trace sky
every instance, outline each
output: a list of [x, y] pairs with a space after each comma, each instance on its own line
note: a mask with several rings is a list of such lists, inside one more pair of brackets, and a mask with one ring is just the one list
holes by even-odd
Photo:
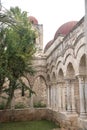
[[7, 9], [10, 9], [8, 8], [18, 6], [23, 11], [27, 11], [29, 16], [33, 16], [37, 19], [39, 24], [43, 24], [43, 42], [44, 48], [46, 44], [51, 40], [52, 40], [58, 28], [63, 24], [70, 21], [79, 21], [85, 14], [85, 0], [1, 0], [2, 5]]

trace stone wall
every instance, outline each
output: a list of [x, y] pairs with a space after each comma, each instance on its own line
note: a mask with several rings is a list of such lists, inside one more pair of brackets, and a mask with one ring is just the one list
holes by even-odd
[[63, 112], [53, 111], [49, 109], [47, 111], [47, 119], [50, 120], [51, 120], [57, 124], [60, 124], [61, 129], [66, 130], [78, 130], [79, 129], [78, 120], [78, 115], [77, 114], [71, 115], [72, 114], [67, 115], [66, 111], [65, 113]]
[[42, 119], [50, 120], [54, 122], [59, 126], [59, 123], [62, 130], [84, 130], [85, 127], [86, 129], [86, 121], [81, 120], [79, 119], [78, 121], [78, 115], [76, 114], [72, 115], [68, 114], [68, 116], [66, 112], [65, 113], [51, 110], [52, 109], [42, 108], [31, 108], [29, 109], [25, 109], [9, 110], [0, 110], [0, 122], [4, 122], [17, 121], [25, 121], [40, 120], [44, 120]]
[[1, 110], [0, 111], [0, 122], [4, 122], [15, 121], [25, 121], [30, 120], [28, 121], [35, 120], [39, 120], [46, 119], [47, 111], [47, 109], [36, 109], [32, 108], [30, 109], [24, 109], [10, 110], [3, 110], [5, 111]]

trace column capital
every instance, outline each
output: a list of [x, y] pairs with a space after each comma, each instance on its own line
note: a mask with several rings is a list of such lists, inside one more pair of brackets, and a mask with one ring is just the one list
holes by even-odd
[[58, 83], [53, 81], [52, 80], [51, 85], [56, 85]]
[[76, 80], [76, 78], [75, 77], [69, 78], [70, 77], [66, 77], [63, 79], [67, 82], [71, 82]]
[[77, 76], [80, 83], [84, 83], [85, 81], [85, 75], [79, 75]]
[[76, 77], [81, 78], [85, 78], [87, 76], [85, 75], [79, 74], [77, 75], [76, 76]]
[[59, 80], [58, 79], [57, 84], [64, 84], [64, 80]]

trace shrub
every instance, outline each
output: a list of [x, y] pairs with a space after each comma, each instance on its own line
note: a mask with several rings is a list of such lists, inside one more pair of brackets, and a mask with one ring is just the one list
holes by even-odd
[[6, 103], [2, 102], [0, 104], [0, 110], [3, 110], [5, 108], [5, 104]]
[[25, 108], [25, 105], [24, 104], [19, 102], [20, 103], [18, 103], [15, 105], [15, 109], [21, 109]]
[[46, 107], [46, 104], [42, 103], [40, 101], [36, 103], [34, 103], [34, 107], [37, 108], [41, 108]]

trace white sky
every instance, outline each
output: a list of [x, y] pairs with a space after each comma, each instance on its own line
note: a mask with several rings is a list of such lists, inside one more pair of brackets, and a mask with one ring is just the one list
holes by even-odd
[[66, 22], [74, 20], [74, 21], [78, 21], [79, 20], [84, 16], [85, 12], [85, 7], [84, 5], [85, 1], [83, 0], [1, 0], [2, 5], [6, 8], [9, 9], [11, 7], [19, 6], [19, 8], [20, 8], [24, 11], [25, 11], [29, 12], [29, 16], [31, 15], [35, 17], [36, 17], [36, 20], [37, 18], [39, 24], [43, 24], [43, 31], [44, 35], [42, 36], [44, 36], [43, 41], [44, 39], [44, 46], [54, 37], [55, 33], [60, 26]]

